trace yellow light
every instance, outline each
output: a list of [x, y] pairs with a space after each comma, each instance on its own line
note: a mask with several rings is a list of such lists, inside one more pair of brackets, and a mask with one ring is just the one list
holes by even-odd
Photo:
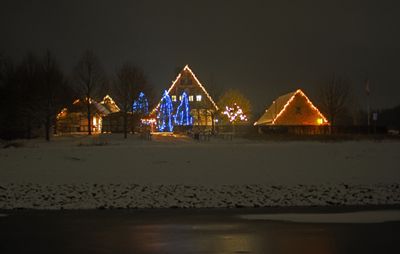
[[103, 104], [109, 103], [118, 111], [120, 111], [120, 109], [112, 98], [108, 95], [106, 95], [100, 103]]
[[317, 121], [318, 125], [322, 125], [323, 123], [323, 119], [322, 118], [318, 118]]
[[57, 115], [56, 119], [58, 119], [62, 117], [66, 116], [67, 112], [67, 108], [63, 108]]

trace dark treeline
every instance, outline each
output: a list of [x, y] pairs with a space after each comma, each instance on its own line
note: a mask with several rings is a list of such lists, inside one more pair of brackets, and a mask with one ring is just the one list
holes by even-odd
[[[55, 124], [57, 114], [62, 108], [67, 107], [77, 98], [83, 99], [88, 98], [98, 100], [107, 94], [121, 96], [121, 89], [116, 89], [115, 82], [126, 65], [122, 66], [120, 70], [116, 70], [116, 74], [108, 78], [99, 60], [93, 52], [89, 50], [85, 51], [72, 69], [71, 73], [66, 73], [61, 69], [55, 56], [48, 50], [39, 55], [29, 51], [22, 60], [18, 62], [5, 55], [0, 53], [0, 135], [0, 139], [30, 138], [44, 136], [46, 140], [50, 140]], [[147, 92], [148, 96], [153, 97], [153, 91], [146, 80], [140, 86], [134, 82], [128, 85], [139, 87], [126, 89], [127, 92], [136, 92], [128, 98], [134, 98], [139, 92], [139, 88]], [[90, 124], [90, 109], [88, 105], [88, 124]], [[141, 80], [146, 78], [141, 69]], [[130, 64], [131, 68], [140, 69]]]
[[[45, 135], [48, 140], [50, 137], [51, 127], [54, 125], [55, 117], [58, 111], [70, 101], [74, 94], [65, 75], [61, 70], [55, 58], [50, 51], [46, 51], [43, 55], [38, 56], [31, 52], [27, 53], [20, 63], [16, 63], [11, 59], [3, 55], [0, 59], [0, 92], [1, 96], [0, 107], [0, 131], [1, 137], [5, 139], [22, 138], [30, 138], [40, 135]], [[37, 132], [41, 130], [42, 134]]]

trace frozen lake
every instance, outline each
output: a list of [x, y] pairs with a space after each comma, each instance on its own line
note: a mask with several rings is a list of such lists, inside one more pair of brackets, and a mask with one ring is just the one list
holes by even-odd
[[[269, 209], [194, 209], [113, 210], [63, 211], [32, 211], [28, 210], [6, 211], [8, 217], [0, 217], [0, 237], [2, 241], [0, 248], [1, 253], [77, 253], [150, 253], [209, 253], [261, 253], [323, 253], [336, 254], [349, 253], [353, 254], [400, 253], [400, 221], [380, 223], [376, 222], [389, 211], [376, 209], [373, 213], [357, 210], [361, 208], [322, 210], [318, 208], [299, 208]], [[270, 220], [254, 220], [242, 219], [241, 216], [262, 214], [272, 216], [290, 213], [299, 215], [318, 214], [334, 217], [343, 213], [351, 219], [346, 223], [298, 223]], [[351, 223], [353, 212], [367, 215], [375, 223]]]

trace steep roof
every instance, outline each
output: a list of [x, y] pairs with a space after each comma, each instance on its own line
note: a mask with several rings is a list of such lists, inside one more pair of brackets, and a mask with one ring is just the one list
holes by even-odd
[[290, 104], [293, 100], [297, 94], [299, 94], [305, 98], [311, 107], [312, 109], [316, 110], [320, 117], [321, 118], [323, 119], [324, 123], [328, 123], [328, 121], [322, 114], [313, 104], [304, 93], [302, 90], [299, 89], [293, 92], [289, 93], [288, 93], [279, 97], [275, 100], [273, 102], [268, 108], [265, 112], [254, 124], [255, 125], [271, 125], [275, 124], [276, 120], [280, 117], [285, 110]]
[[[212, 98], [201, 83], [193, 72], [189, 67], [187, 64], [178, 75], [174, 81], [173, 81], [171, 86], [170, 87], [167, 91], [168, 94], [171, 94], [170, 93], [174, 87], [178, 84], [178, 82], [182, 76], [182, 75], [184, 71], [188, 71], [192, 77], [193, 77], [197, 84], [202, 90], [206, 95], [209, 100], [216, 110], [218, 110], [218, 107]], [[154, 113], [158, 108], [160, 104], [160, 101], [154, 109], [153, 109], [151, 113]]]
[[116, 103], [114, 101], [109, 95], [106, 95], [100, 103], [105, 108], [112, 113], [119, 112], [120, 110], [120, 109]]

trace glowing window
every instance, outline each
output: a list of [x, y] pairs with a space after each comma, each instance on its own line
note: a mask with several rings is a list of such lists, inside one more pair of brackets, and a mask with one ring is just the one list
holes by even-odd
[[182, 96], [179, 96], [179, 101], [183, 100], [182, 99]]
[[323, 119], [322, 118], [318, 118], [317, 121], [317, 122], [319, 125], [323, 124]]
[[190, 95], [189, 97], [189, 101], [193, 101], [194, 99], [193, 95]]
[[176, 100], [176, 95], [172, 95], [171, 98], [171, 100], [175, 102]]
[[201, 101], [202, 100], [202, 96], [200, 95], [196, 95], [196, 101]]

